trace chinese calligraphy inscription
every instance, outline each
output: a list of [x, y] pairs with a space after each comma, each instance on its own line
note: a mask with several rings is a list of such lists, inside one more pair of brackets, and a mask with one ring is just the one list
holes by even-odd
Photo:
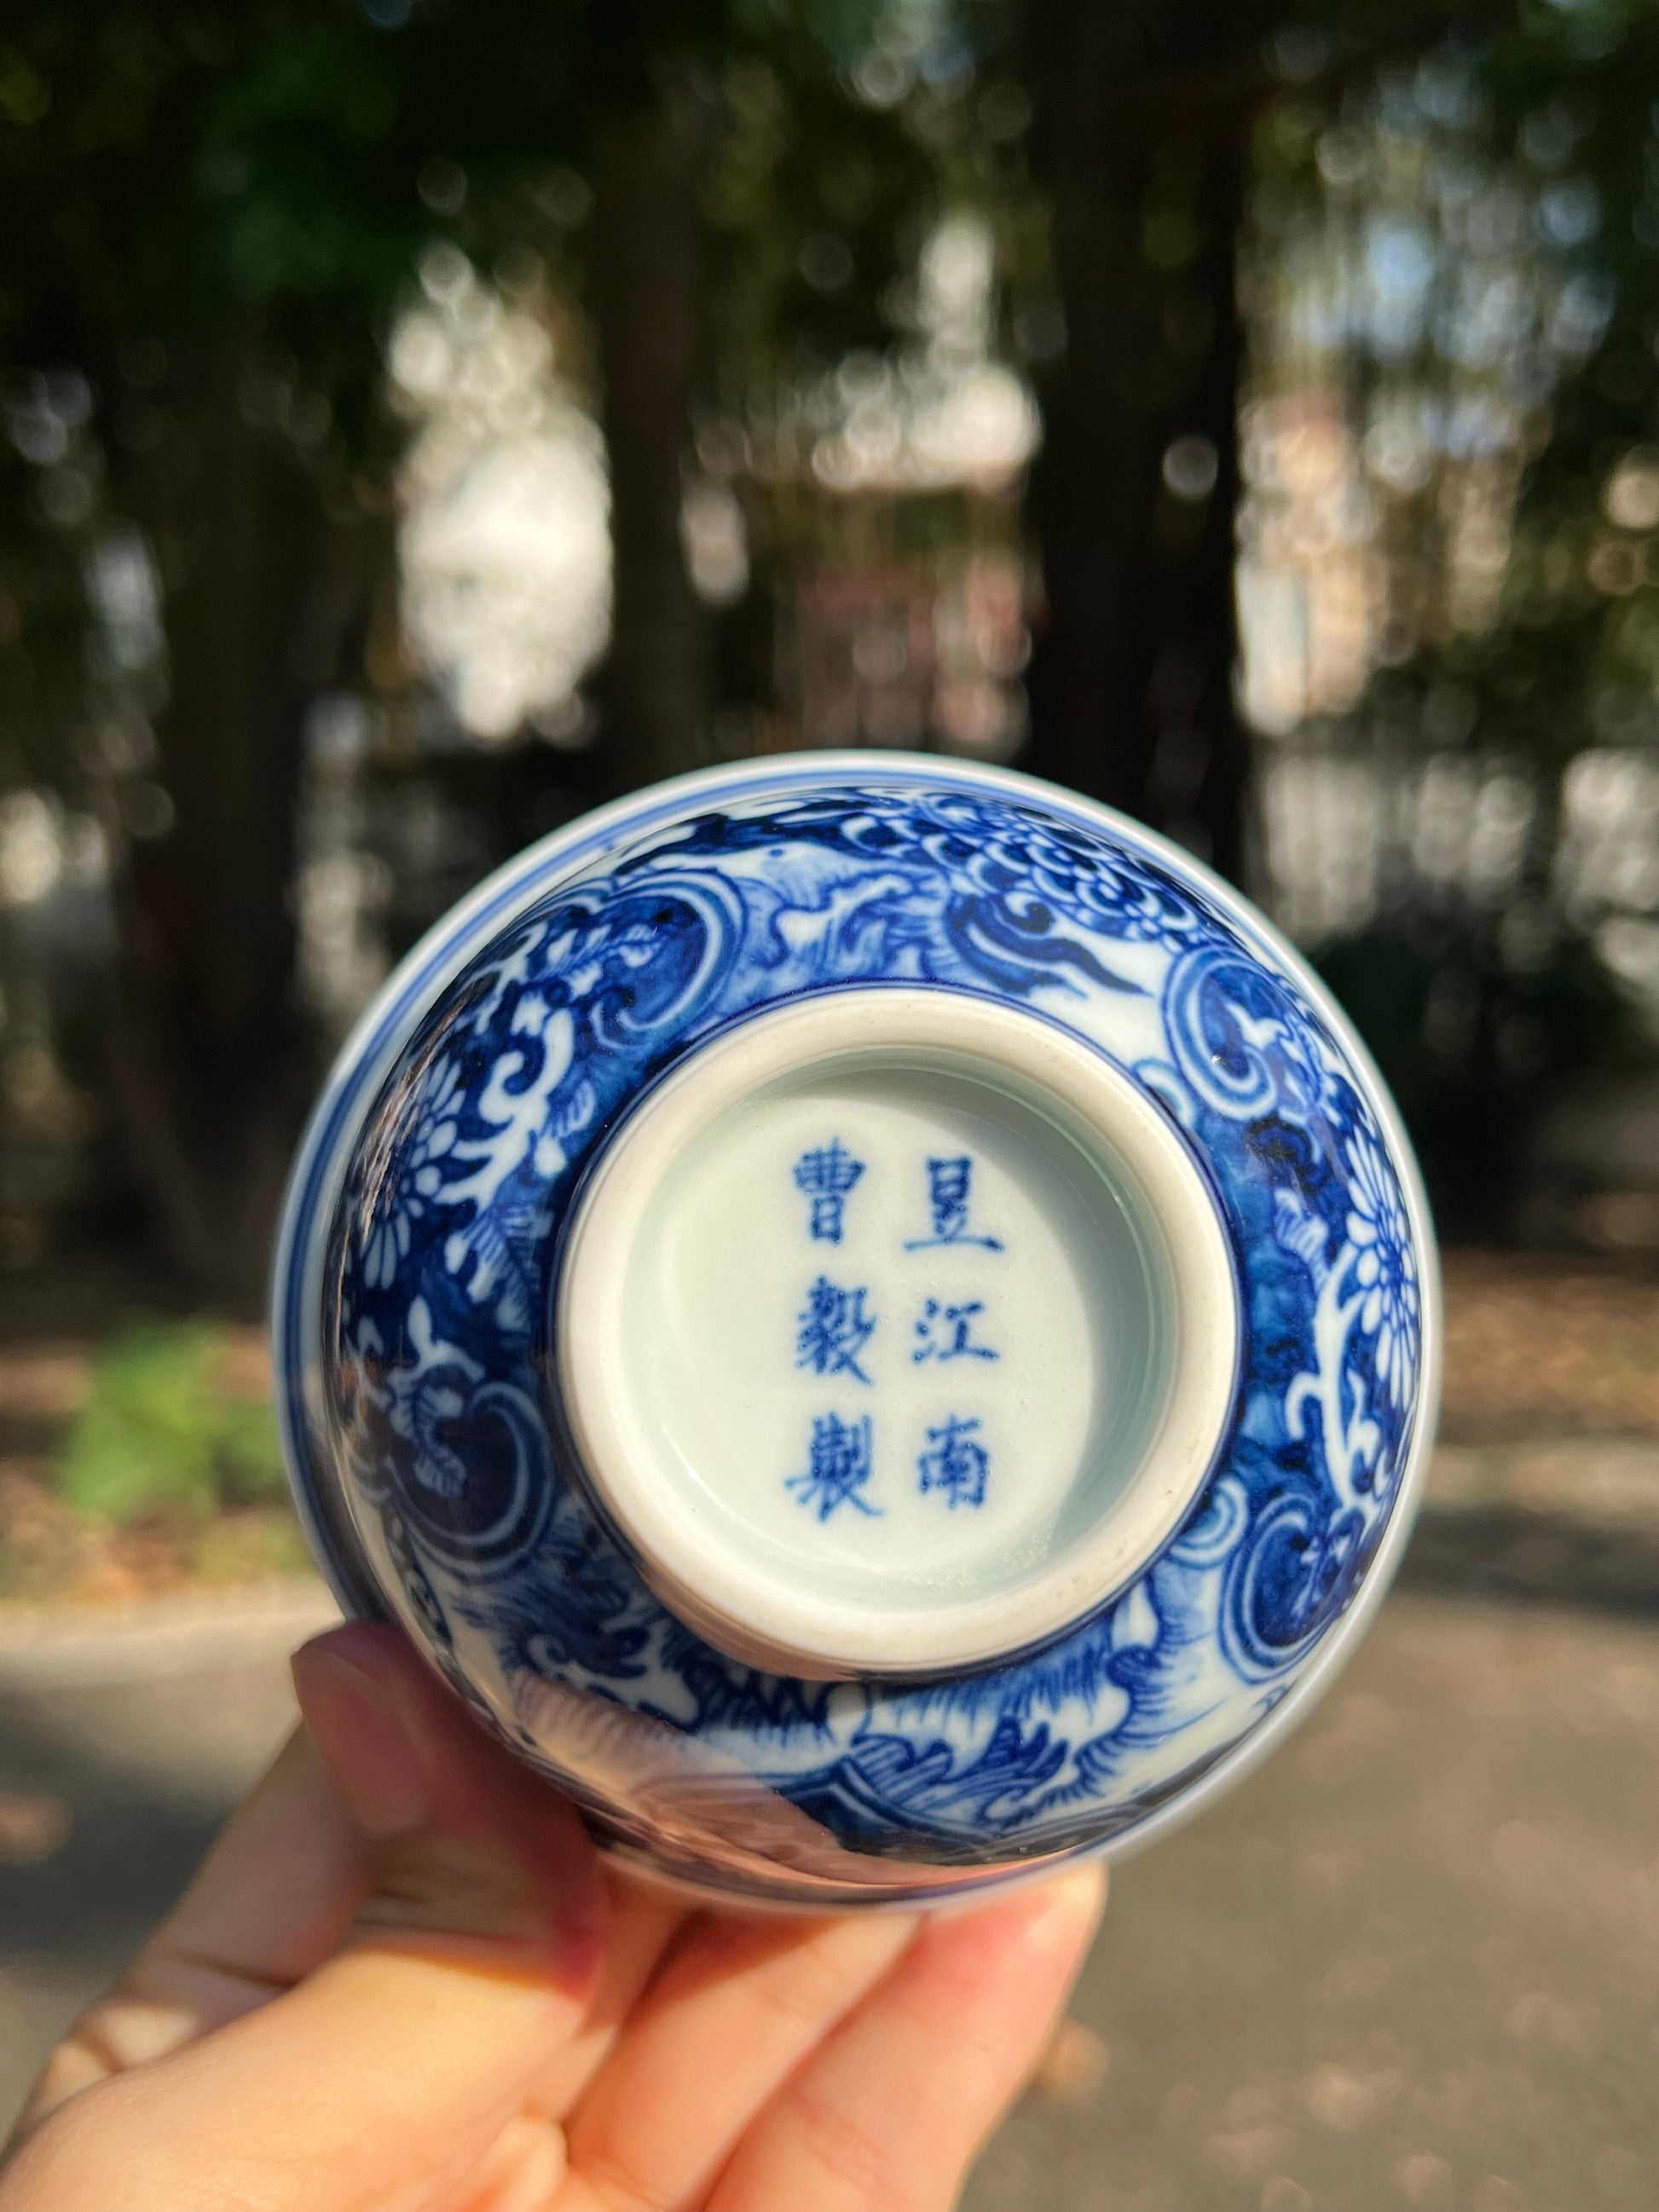
[[848, 1373], [867, 1387], [872, 1378], [859, 1363], [859, 1355], [876, 1328], [876, 1322], [864, 1314], [866, 1288], [842, 1289], [821, 1274], [809, 1291], [807, 1305], [799, 1316], [796, 1364], [821, 1376]]
[[832, 1413], [816, 1418], [812, 1423], [807, 1471], [790, 1477], [786, 1486], [823, 1522], [844, 1503], [867, 1516], [878, 1516], [879, 1510], [860, 1494], [871, 1476], [872, 1422], [868, 1415], [854, 1423], [845, 1423]]
[[[842, 1285], [821, 1271], [807, 1289], [796, 1319], [795, 1366], [819, 1379], [847, 1378], [865, 1390], [879, 1389], [883, 1370], [869, 1350], [882, 1320], [877, 1307], [900, 1289], [899, 1283]], [[878, 1517], [884, 1509], [863, 1494], [873, 1482], [879, 1488], [875, 1417], [868, 1412], [851, 1419], [834, 1410], [811, 1413], [807, 1469], [785, 1478], [785, 1488], [822, 1523], [847, 1504], [866, 1516]], [[941, 1420], [924, 1420], [911, 1449], [917, 1493], [938, 1495], [951, 1510], [985, 1506], [993, 1466], [981, 1416], [951, 1412]], [[916, 1297], [908, 1367], [1001, 1360], [982, 1297], [950, 1294], [954, 1285], [926, 1281], [904, 1285], [902, 1295]], [[927, 1156], [920, 1162], [932, 1234], [896, 1243], [894, 1255], [963, 1249], [1002, 1253], [1003, 1240], [980, 1229], [975, 1218], [972, 1155]], [[848, 1202], [867, 1167], [836, 1136], [801, 1154], [793, 1169], [795, 1187], [810, 1200], [809, 1240], [841, 1244], [848, 1231]]]
[[928, 1447], [917, 1459], [921, 1490], [942, 1492], [952, 1510], [960, 1505], [983, 1506], [990, 1457], [976, 1437], [981, 1424], [975, 1419], [963, 1419], [952, 1416], [941, 1425], [927, 1430]]
[[864, 1173], [864, 1164], [844, 1150], [838, 1138], [824, 1147], [805, 1152], [793, 1168], [796, 1186], [811, 1201], [810, 1235], [813, 1240], [838, 1243], [842, 1241], [844, 1208], [848, 1195]]
[[983, 1301], [975, 1300], [944, 1304], [931, 1297], [926, 1300], [921, 1318], [915, 1323], [915, 1334], [921, 1342], [911, 1356], [916, 1364], [933, 1358], [943, 1362], [965, 1357], [994, 1361], [1001, 1356], [993, 1347], [973, 1340], [974, 1316], [984, 1312]]
[[976, 1245], [990, 1250], [1001, 1250], [1001, 1241], [993, 1237], [972, 1233], [969, 1225], [973, 1162], [969, 1155], [948, 1158], [929, 1157], [926, 1163], [928, 1183], [928, 1203], [932, 1218], [932, 1235], [908, 1242], [906, 1249], [918, 1250], [952, 1245]]

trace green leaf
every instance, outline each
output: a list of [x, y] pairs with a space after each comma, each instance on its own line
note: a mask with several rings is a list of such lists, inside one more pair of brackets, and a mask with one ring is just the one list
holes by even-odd
[[280, 1497], [284, 1481], [275, 1423], [267, 1401], [250, 1395], [235, 1370], [235, 1335], [221, 1323], [136, 1323], [113, 1340], [96, 1358], [89, 1395], [66, 1440], [58, 1471], [64, 1500], [88, 1517], [122, 1525], [153, 1519], [185, 1528], [203, 1524], [222, 1505], [243, 1505]]

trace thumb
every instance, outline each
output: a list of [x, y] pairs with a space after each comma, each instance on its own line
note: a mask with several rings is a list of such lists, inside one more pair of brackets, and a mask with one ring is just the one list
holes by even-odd
[[372, 1887], [341, 1949], [295, 1986], [154, 2067], [140, 2067], [70, 2101], [30, 2139], [0, 2193], [0, 2206], [52, 2205], [52, 2212], [204, 2211], [247, 2204], [271, 2212], [344, 2212], [437, 2202], [485, 2159], [562, 2044], [574, 2034], [597, 1984], [605, 1947], [605, 1893], [596, 1856], [571, 1805], [489, 1741], [396, 1631], [360, 1623], [318, 1638], [296, 1655], [293, 1671], [305, 1722], [364, 1847]]

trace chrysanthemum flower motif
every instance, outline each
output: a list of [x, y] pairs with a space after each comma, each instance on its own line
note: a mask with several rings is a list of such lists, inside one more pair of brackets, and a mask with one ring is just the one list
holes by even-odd
[[1358, 1318], [1361, 1334], [1373, 1340], [1374, 1366], [1383, 1393], [1396, 1408], [1404, 1408], [1415, 1382], [1419, 1328], [1419, 1290], [1409, 1224], [1398, 1184], [1380, 1146], [1367, 1133], [1358, 1130], [1349, 1139], [1346, 1149], [1352, 1178], [1346, 1236], [1353, 1252], [1352, 1280], [1363, 1295]]
[[363, 1251], [363, 1280], [372, 1289], [390, 1287], [400, 1263], [410, 1251], [413, 1224], [423, 1216], [446, 1179], [441, 1164], [456, 1144], [464, 1088], [459, 1069], [452, 1062], [447, 1065], [428, 1096], [398, 1168], [392, 1195], [379, 1214]]

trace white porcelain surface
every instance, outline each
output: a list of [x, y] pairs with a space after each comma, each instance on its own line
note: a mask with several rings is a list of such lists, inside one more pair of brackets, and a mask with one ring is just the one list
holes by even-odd
[[739, 1024], [655, 1091], [615, 1139], [578, 1206], [556, 1300], [558, 1386], [596, 1499], [666, 1601], [739, 1656], [801, 1676], [931, 1673], [982, 1663], [1050, 1638], [1105, 1602], [1143, 1571], [1193, 1507], [1220, 1440], [1236, 1382], [1237, 1318], [1229, 1249], [1211, 1193], [1170, 1122], [1110, 1063], [1039, 1018], [966, 995], [889, 988], [798, 1001]]

